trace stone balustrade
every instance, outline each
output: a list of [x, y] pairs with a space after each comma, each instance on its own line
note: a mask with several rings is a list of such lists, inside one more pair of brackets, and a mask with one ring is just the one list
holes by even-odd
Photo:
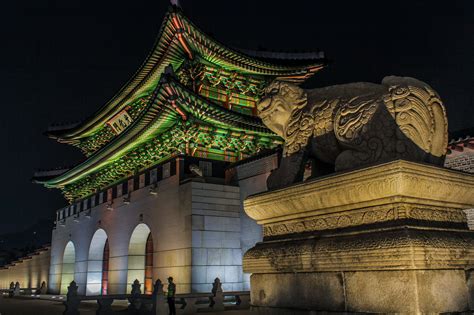
[[10, 298], [11, 297], [23, 295], [39, 294], [44, 295], [47, 293], [47, 288], [45, 280], [41, 283], [41, 287], [37, 288], [32, 287], [22, 288], [20, 287], [20, 283], [17, 281], [16, 283], [12, 282], [10, 283], [9, 288], [10, 289], [1, 289], [0, 292], [3, 294], [8, 294]]
[[[162, 282], [158, 279], [155, 283], [152, 295], [147, 295], [141, 294], [141, 285], [138, 280], [133, 281], [131, 294], [89, 296], [77, 295], [78, 286], [73, 280], [68, 288], [66, 301], [64, 301], [65, 308], [64, 315], [79, 315], [79, 306], [82, 301], [87, 301], [96, 300], [98, 305], [96, 314], [114, 314], [112, 307], [112, 303], [116, 300], [128, 300], [129, 304], [128, 311], [133, 314], [144, 314], [163, 315], [168, 314], [168, 306]], [[175, 295], [175, 301], [177, 308], [182, 309], [182, 314], [195, 314], [200, 310], [208, 312], [241, 309], [248, 309], [250, 306], [250, 295], [248, 291], [223, 292], [220, 281], [217, 277], [213, 285], [212, 293], [202, 293], [180, 294]]]
[[32, 288], [28, 287], [26, 288], [22, 288], [20, 287], [20, 283], [17, 281], [16, 283], [12, 282], [11, 281], [10, 286], [8, 289], [4, 289], [0, 290], [0, 292], [4, 293], [8, 293], [8, 296], [12, 297], [21, 295], [42, 294], [46, 294], [47, 289], [45, 280], [41, 283], [41, 287], [37, 288]]

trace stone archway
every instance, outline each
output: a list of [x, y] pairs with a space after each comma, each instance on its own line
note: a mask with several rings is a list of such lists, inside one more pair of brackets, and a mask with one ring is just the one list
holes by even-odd
[[128, 257], [127, 291], [130, 292], [132, 283], [136, 279], [145, 284], [142, 290], [146, 294], [151, 294], [153, 290], [153, 241], [150, 228], [145, 224], [141, 223], [135, 227], [130, 239]]
[[63, 255], [61, 275], [61, 279], [60, 294], [67, 294], [67, 288], [74, 279], [75, 273], [75, 247], [72, 241], [69, 241], [66, 245]]
[[[87, 274], [86, 295], [96, 295], [107, 294], [108, 276], [108, 259], [109, 261], [108, 238], [106, 232], [102, 229], [98, 229], [94, 234], [90, 243], [87, 267]], [[104, 279], [106, 280], [104, 284]]]

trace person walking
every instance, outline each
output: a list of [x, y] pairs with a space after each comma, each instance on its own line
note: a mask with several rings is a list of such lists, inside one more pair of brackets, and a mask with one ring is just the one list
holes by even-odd
[[167, 302], [169, 306], [169, 314], [172, 315], [176, 315], [175, 300], [176, 285], [173, 282], [173, 277], [170, 276], [168, 279], [168, 285], [167, 298]]

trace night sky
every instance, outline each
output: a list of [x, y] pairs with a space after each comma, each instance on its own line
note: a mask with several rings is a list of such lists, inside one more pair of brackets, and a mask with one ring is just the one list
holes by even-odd
[[[144, 60], [153, 44], [169, 2], [165, 0], [62, 1], [26, 0], [3, 2], [0, 15], [0, 31], [2, 42], [0, 52], [1, 128], [2, 162], [0, 234], [22, 230], [41, 219], [53, 219], [55, 210], [67, 204], [58, 191], [49, 191], [41, 186], [32, 184], [30, 180], [35, 169], [74, 165], [83, 158], [77, 149], [50, 140], [43, 135], [50, 123], [82, 120], [105, 104], [133, 74]], [[296, 51], [322, 50], [333, 63], [309, 81], [305, 87], [314, 87], [358, 81], [380, 82], [385, 75], [413, 76], [426, 82], [438, 91], [446, 105], [451, 131], [474, 126], [474, 1], [334, 1], [264, 1], [260, 0], [232, 1], [181, 0], [181, 5], [186, 15], [203, 30], [229, 46], [257, 49]]]

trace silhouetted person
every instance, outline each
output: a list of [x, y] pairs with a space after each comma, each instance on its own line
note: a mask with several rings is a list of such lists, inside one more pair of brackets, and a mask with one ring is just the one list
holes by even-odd
[[173, 278], [171, 277], [168, 278], [168, 283], [167, 300], [169, 307], [169, 314], [172, 315], [176, 315], [175, 300], [176, 285], [173, 282]]

